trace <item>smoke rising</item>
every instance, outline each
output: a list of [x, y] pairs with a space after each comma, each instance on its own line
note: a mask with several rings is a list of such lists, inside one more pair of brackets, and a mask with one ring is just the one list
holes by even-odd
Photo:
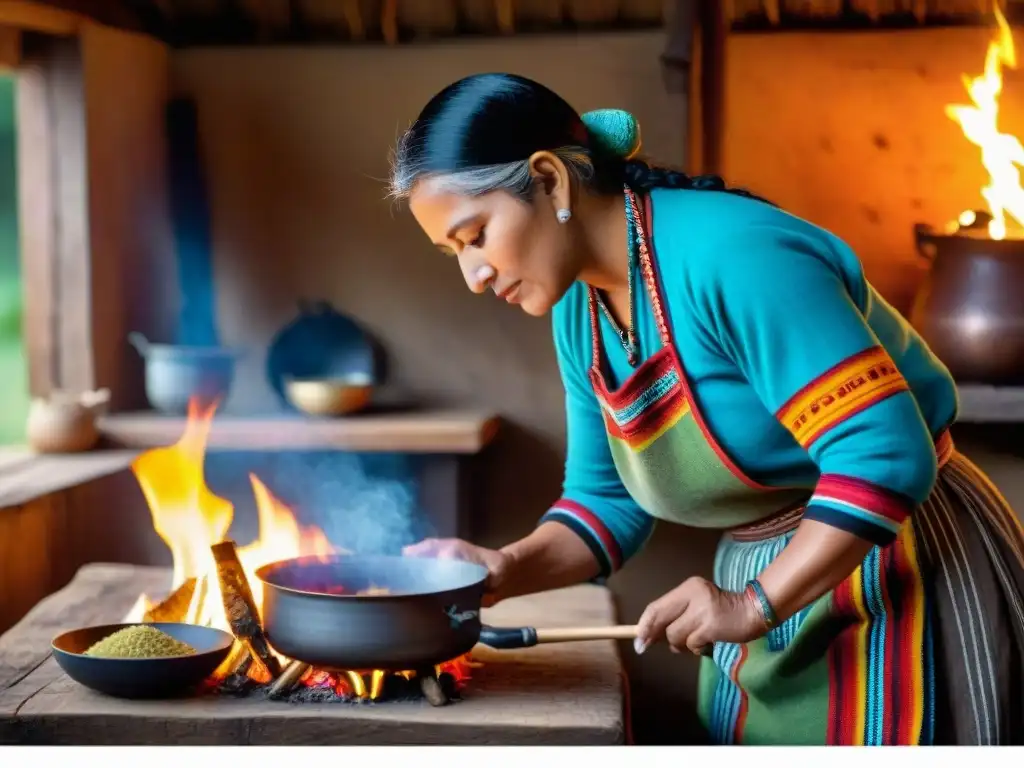
[[430, 524], [420, 509], [416, 476], [418, 458], [398, 455], [340, 453], [336, 452], [308, 453], [289, 452], [270, 454], [217, 453], [207, 457], [207, 481], [214, 492], [231, 500], [236, 510], [232, 534], [241, 544], [253, 539], [258, 535], [255, 507], [248, 475], [255, 473], [274, 496], [290, 508], [302, 525], [316, 525], [322, 529], [332, 544], [358, 554], [398, 554], [404, 546], [432, 533]]

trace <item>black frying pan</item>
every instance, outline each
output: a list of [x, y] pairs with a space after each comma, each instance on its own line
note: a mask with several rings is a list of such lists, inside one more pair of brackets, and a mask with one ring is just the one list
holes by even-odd
[[[494, 628], [481, 625], [480, 612], [487, 569], [464, 561], [421, 558], [340, 556], [331, 558], [302, 558], [266, 564], [255, 573], [264, 584], [263, 623], [269, 642], [281, 655], [319, 667], [360, 670], [414, 670], [429, 667], [465, 654], [478, 642], [499, 649], [525, 648], [541, 643], [605, 639], [634, 639], [636, 626], [592, 627], [542, 630], [531, 628]], [[355, 594], [375, 587], [388, 590], [387, 594]]]

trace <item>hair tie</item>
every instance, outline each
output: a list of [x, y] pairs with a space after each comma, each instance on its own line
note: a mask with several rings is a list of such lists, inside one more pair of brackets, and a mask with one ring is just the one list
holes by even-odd
[[639, 123], [634, 116], [625, 110], [615, 109], [601, 109], [584, 113], [581, 118], [588, 131], [591, 140], [596, 148], [612, 156], [628, 160], [636, 156], [641, 148], [641, 136]]

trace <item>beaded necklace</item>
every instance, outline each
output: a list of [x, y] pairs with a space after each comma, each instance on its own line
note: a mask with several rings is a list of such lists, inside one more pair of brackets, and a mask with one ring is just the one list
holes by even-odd
[[625, 212], [627, 227], [627, 264], [628, 286], [628, 309], [627, 326], [624, 330], [615, 319], [600, 292], [596, 292], [598, 304], [617, 336], [625, 352], [630, 365], [636, 367], [640, 359], [638, 342], [635, 334], [634, 309], [634, 270], [639, 259], [639, 251], [643, 235], [638, 229], [636, 222], [640, 220], [638, 205], [635, 197], [627, 186], [625, 190]]

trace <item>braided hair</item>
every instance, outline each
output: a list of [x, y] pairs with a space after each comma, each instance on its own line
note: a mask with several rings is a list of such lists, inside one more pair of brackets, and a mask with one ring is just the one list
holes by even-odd
[[580, 116], [566, 101], [545, 86], [522, 76], [501, 73], [472, 75], [449, 85], [433, 97], [399, 141], [392, 159], [390, 186], [392, 197], [407, 197], [418, 180], [429, 176], [448, 191], [468, 195], [484, 194], [501, 189], [528, 200], [535, 191], [528, 158], [537, 151], [548, 150], [561, 159], [576, 180], [600, 193], [620, 192], [624, 183], [639, 193], [658, 188], [718, 191], [768, 202], [744, 189], [728, 187], [720, 177], [708, 175], [694, 176], [644, 161], [635, 155], [639, 145], [639, 129], [633, 116], [620, 110], [602, 110]]
[[724, 192], [767, 202], [762, 198], [743, 188], [729, 187], [721, 177], [716, 175], [702, 175], [690, 176], [678, 170], [648, 164], [645, 160], [633, 159], [624, 163], [623, 174], [624, 182], [636, 191], [647, 191], [658, 188]]

